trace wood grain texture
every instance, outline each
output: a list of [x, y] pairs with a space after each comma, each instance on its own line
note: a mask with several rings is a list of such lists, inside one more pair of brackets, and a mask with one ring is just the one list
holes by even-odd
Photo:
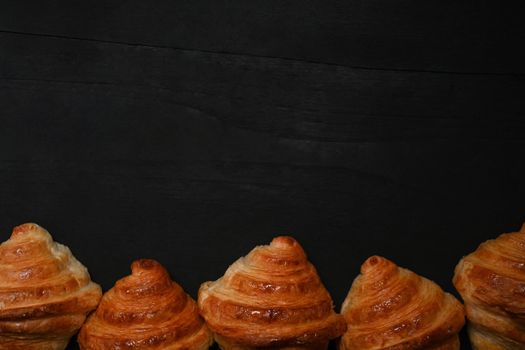
[[430, 1], [404, 0], [391, 3], [377, 0], [333, 1], [329, 4], [319, 0], [302, 0], [281, 1], [273, 0], [242, 2], [229, 0], [212, 2], [204, 0], [178, 1], [161, 0], [151, 4], [135, 0], [129, 1], [115, 0], [96, 4], [57, 0], [44, 3], [21, 4], [15, 1], [6, 2], [0, 16], [0, 30], [55, 35], [206, 51], [223, 52], [269, 57], [282, 57], [302, 61], [314, 61], [358, 67], [389, 69], [505, 74], [525, 73], [522, 63], [525, 57], [517, 44], [525, 39], [525, 31], [522, 21], [524, 8], [520, 5], [507, 6], [494, 1]]
[[56, 240], [67, 244], [105, 290], [127, 273], [130, 262], [139, 258], [157, 258], [194, 298], [201, 282], [218, 278], [232, 261], [258, 244], [267, 244], [275, 235], [290, 234], [299, 239], [339, 308], [363, 260], [377, 253], [425, 276], [452, 293], [451, 277], [457, 261], [481, 242], [524, 221], [524, 198], [525, 114], [523, 57], [516, 51], [524, 35], [519, 8], [499, 8], [495, 2], [451, 4], [408, 1], [394, 4], [354, 1], [325, 4], [310, 2], [159, 2], [154, 6], [134, 1], [106, 2], [102, 5], [58, 1], [30, 5], [6, 1], [0, 15], [0, 230], [6, 240], [13, 225], [32, 220], [51, 230]]

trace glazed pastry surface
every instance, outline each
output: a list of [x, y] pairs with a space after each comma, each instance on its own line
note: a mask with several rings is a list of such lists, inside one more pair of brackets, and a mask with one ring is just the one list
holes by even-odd
[[377, 256], [371, 256], [361, 267], [361, 274], [355, 279], [342, 307], [342, 313], [348, 324], [348, 329], [341, 339], [339, 346], [339, 350], [407, 350], [411, 349], [456, 350], [460, 349], [458, 334], [464, 324], [464, 312], [462, 304], [451, 295], [445, 292], [435, 283], [395, 264], [387, 259]]
[[199, 315], [196, 302], [175, 282], [171, 278], [163, 266], [155, 260], [143, 259], [132, 262], [131, 266], [132, 274], [117, 281], [114, 287], [104, 294], [97, 310], [88, 319], [79, 333], [78, 340], [81, 349], [86, 350], [162, 349], [167, 350], [183, 349], [194, 350], [204, 350], [209, 348], [213, 341], [212, 335]]
[[323, 285], [313, 265], [308, 262], [305, 252], [294, 238], [281, 236], [273, 239], [270, 245], [256, 247], [246, 256], [239, 259], [229, 267], [223, 277], [216, 281], [203, 283], [199, 291], [199, 306], [202, 314], [210, 328], [214, 332], [216, 340], [223, 350], [240, 350], [269, 348], [276, 349], [325, 349], [330, 339], [340, 336], [346, 329], [344, 319], [333, 311], [333, 305], [331, 297]]
[[519, 232], [507, 233], [481, 244], [476, 251], [463, 258], [455, 268], [454, 285], [464, 300], [468, 319], [469, 334], [473, 347], [478, 350], [501, 349], [525, 349], [525, 224]]
[[82, 325], [88, 313], [96, 308], [101, 296], [101, 288], [92, 282], [86, 268], [74, 257], [66, 246], [56, 243], [45, 229], [33, 223], [27, 223], [14, 228], [10, 239], [0, 244], [0, 350], [61, 350], [65, 348], [70, 338]]

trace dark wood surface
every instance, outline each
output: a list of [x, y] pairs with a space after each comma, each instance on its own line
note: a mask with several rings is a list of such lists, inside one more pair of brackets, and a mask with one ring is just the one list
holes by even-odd
[[5, 241], [14, 225], [33, 220], [51, 231], [56, 240], [69, 246], [105, 290], [128, 272], [131, 260], [142, 257], [158, 258], [193, 297], [202, 281], [218, 278], [232, 261], [278, 234], [292, 234], [303, 244], [339, 308], [364, 258], [378, 253], [439, 283], [447, 291], [454, 292], [451, 280], [455, 263], [482, 241], [518, 227], [525, 218], [524, 192], [525, 126], [525, 66], [520, 47], [525, 37], [521, 9], [500, 6], [497, 2], [344, 1], [331, 3], [310, 1], [193, 1], [114, 1], [95, 4], [59, 1], [30, 4], [7, 1], [0, 14], [0, 228]]

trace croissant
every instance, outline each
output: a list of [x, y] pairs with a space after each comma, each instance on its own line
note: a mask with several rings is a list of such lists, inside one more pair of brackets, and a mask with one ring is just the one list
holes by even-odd
[[468, 332], [472, 344], [475, 350], [494, 349], [525, 349], [525, 224], [519, 232], [502, 234], [496, 239], [487, 241], [481, 244], [476, 251], [461, 259], [456, 267], [453, 281], [456, 288], [461, 295], [465, 303], [468, 322]]
[[296, 240], [290, 237], [277, 237], [267, 246], [257, 246], [246, 256], [239, 259], [228, 268], [224, 276], [216, 281], [203, 283], [200, 288], [198, 301], [200, 310], [208, 325], [214, 333], [215, 339], [223, 350], [243, 350], [267, 348], [278, 349], [326, 349], [330, 339], [340, 336], [346, 329], [344, 319], [333, 311], [333, 305], [331, 297], [323, 285], [313, 265], [308, 262], [305, 252]]
[[0, 350], [15, 350], [19, 349], [30, 350], [64, 350], [70, 338], [82, 325], [88, 313], [96, 308], [101, 296], [100, 286], [91, 281], [87, 269], [74, 257], [66, 246], [56, 243], [45, 229], [33, 223], [27, 223], [14, 228], [10, 239], [0, 244]]
[[348, 324], [348, 329], [339, 342], [339, 350], [406, 350], [410, 349], [459, 350], [460, 346], [458, 334], [464, 323], [464, 310], [460, 302], [451, 295], [443, 292], [441, 288], [433, 282], [410, 271], [399, 267], [392, 262], [382, 257], [372, 256], [365, 261], [361, 267], [361, 273], [354, 281], [342, 307], [342, 313]]
[[148, 259], [141, 259], [133, 262], [131, 266], [132, 274], [117, 281], [114, 287], [104, 294], [98, 308], [89, 318], [81, 329], [78, 338], [80, 349], [85, 350], [156, 349], [171, 350], [180, 349], [201, 350], [208, 349], [213, 341], [213, 336], [199, 315], [197, 304], [176, 282], [172, 281], [166, 269], [157, 261]]

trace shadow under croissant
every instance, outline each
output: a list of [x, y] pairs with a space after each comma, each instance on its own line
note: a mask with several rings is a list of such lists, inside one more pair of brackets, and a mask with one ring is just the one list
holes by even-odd
[[[467, 327], [464, 327], [460, 334], [461, 350], [468, 350], [475, 349], [471, 347], [467, 332]], [[331, 341], [330, 342], [328, 346], [328, 350], [337, 350], [337, 346], [339, 339]], [[79, 347], [76, 341], [71, 341], [69, 345], [66, 349], [67, 350], [79, 350]], [[219, 344], [215, 343], [208, 349], [213, 350], [220, 350]], [[71, 338], [75, 340], [76, 337]]]
[[[4, 336], [0, 335], [0, 349], [10, 350], [17, 349], [37, 349], [56, 350], [60, 350], [65, 349], [69, 342], [69, 335], [64, 338], [56, 339], [51, 339], [40, 336], [32, 338], [26, 337], [19, 339], [15, 337], [11, 336]], [[73, 349], [70, 345], [67, 349]]]
[[[277, 350], [328, 350], [330, 342], [328, 341], [322, 343], [316, 344], [310, 344], [303, 346], [270, 346], [262, 348], [245, 346], [239, 345], [234, 343], [230, 341], [225, 338], [215, 334], [214, 338], [217, 346], [222, 350]], [[335, 342], [333, 345], [333, 349], [335, 349]]]
[[491, 331], [480, 326], [477, 326], [469, 323], [466, 328], [472, 345], [472, 349], [475, 350], [491, 349], [492, 350], [522, 350], [524, 345], [509, 339], [501, 336]]

